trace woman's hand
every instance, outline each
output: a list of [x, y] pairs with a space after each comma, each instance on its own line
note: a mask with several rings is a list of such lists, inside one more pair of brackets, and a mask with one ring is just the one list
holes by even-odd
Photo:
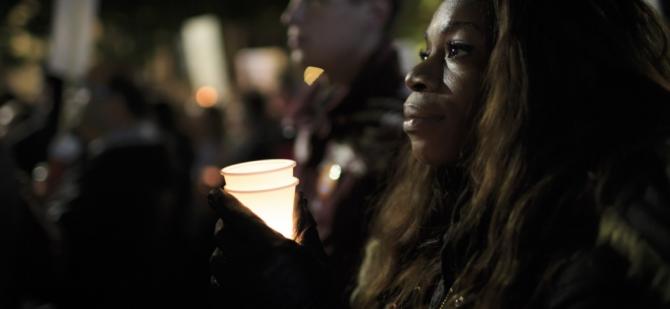
[[325, 256], [316, 229], [316, 225], [303, 198], [299, 198], [294, 208], [296, 232], [296, 238], [300, 243], [287, 239], [267, 226], [263, 221], [244, 206], [233, 196], [218, 188], [209, 193], [209, 203], [219, 217], [215, 230], [216, 248], [210, 261], [213, 282], [218, 286], [217, 293], [225, 298], [224, 304], [250, 308], [268, 306], [283, 308], [320, 308], [325, 306], [327, 286], [330, 282], [330, 276], [325, 265]]
[[241, 204], [234, 196], [220, 189], [212, 189], [208, 196], [209, 204], [215, 211], [219, 218], [215, 228], [215, 238], [217, 249], [229, 259], [247, 259], [256, 260], [260, 258], [265, 254], [282, 246], [291, 246], [290, 241], [277, 232], [268, 227], [263, 221], [246, 207]]

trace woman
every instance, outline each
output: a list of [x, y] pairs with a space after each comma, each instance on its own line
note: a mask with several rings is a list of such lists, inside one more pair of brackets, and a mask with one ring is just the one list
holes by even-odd
[[[413, 158], [380, 210], [354, 299], [357, 308], [371, 308], [386, 304], [415, 308], [432, 300], [432, 307], [505, 308], [568, 308], [623, 307], [652, 308], [670, 301], [668, 236], [670, 228], [667, 143], [670, 97], [668, 90], [670, 71], [666, 35], [649, 8], [640, 1], [446, 1], [437, 10], [427, 32], [427, 53], [406, 80], [413, 93], [405, 104], [405, 128], [412, 143]], [[474, 118], [473, 135], [468, 140], [468, 109], [480, 110]]]
[[[521, 308], [662, 307], [670, 302], [669, 206], [668, 135], [670, 63], [666, 35], [653, 13], [641, 0], [520, 1], [492, 0], [445, 0], [436, 12], [426, 34], [426, 51], [421, 53], [423, 61], [408, 75], [407, 84], [413, 92], [405, 104], [405, 128], [411, 143], [411, 152], [395, 179], [396, 183], [380, 204], [351, 305], [357, 308], [399, 307], [404, 308]], [[307, 276], [313, 268], [295, 266], [297, 259], [272, 257], [263, 262], [282, 260], [272, 273], [303, 282], [324, 282]], [[230, 197], [219, 193], [212, 204], [226, 222], [238, 208]], [[318, 304], [327, 286], [308, 285], [303, 294], [320, 296], [298, 304]], [[271, 252], [294, 252], [283, 256], [306, 256], [294, 242], [284, 242]], [[219, 248], [225, 252], [227, 241], [219, 241]], [[271, 244], [270, 237], [267, 232], [262, 243]], [[223, 239], [225, 227], [216, 234]], [[288, 293], [293, 300], [299, 293]]]

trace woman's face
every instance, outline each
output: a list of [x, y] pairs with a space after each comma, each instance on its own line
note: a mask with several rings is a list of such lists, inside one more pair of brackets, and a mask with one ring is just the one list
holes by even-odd
[[404, 104], [404, 129], [411, 141], [412, 153], [419, 161], [436, 166], [454, 163], [458, 158], [467, 135], [471, 128], [472, 118], [475, 108], [479, 101], [483, 75], [490, 53], [486, 19], [481, 0], [445, 0], [436, 12], [426, 32], [426, 50], [421, 52], [422, 62], [415, 66], [406, 78], [406, 84], [412, 92]]

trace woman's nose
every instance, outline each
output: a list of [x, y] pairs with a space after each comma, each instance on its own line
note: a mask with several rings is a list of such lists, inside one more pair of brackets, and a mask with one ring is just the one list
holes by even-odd
[[438, 90], [441, 79], [437, 75], [437, 71], [434, 67], [434, 63], [431, 67], [431, 63], [427, 60], [418, 64], [406, 75], [405, 79], [405, 83], [407, 87], [411, 90], [415, 92], [435, 92]]

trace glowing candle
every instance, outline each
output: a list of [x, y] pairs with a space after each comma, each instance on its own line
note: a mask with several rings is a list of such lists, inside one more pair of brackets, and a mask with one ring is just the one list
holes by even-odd
[[273, 159], [247, 162], [233, 165], [224, 168], [220, 171], [226, 181], [224, 190], [237, 198], [243, 204], [263, 220], [267, 225], [288, 238], [293, 238], [293, 205], [295, 201], [295, 189], [299, 180], [293, 176], [293, 169], [296, 164], [293, 160]]

